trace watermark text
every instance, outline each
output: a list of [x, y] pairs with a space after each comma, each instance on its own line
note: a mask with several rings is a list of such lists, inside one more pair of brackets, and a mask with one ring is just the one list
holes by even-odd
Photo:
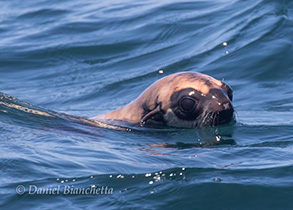
[[20, 195], [26, 194], [31, 195], [82, 195], [112, 195], [114, 191], [115, 190], [111, 187], [105, 186], [97, 186], [93, 185], [89, 187], [76, 187], [72, 185], [61, 185], [46, 187], [39, 187], [35, 185], [30, 185], [26, 187], [22, 185], [18, 185], [16, 188], [16, 193]]

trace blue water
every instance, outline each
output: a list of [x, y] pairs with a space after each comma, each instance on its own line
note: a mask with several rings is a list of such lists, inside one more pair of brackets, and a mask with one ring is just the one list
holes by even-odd
[[[293, 209], [293, 35], [293, 2], [288, 0], [180, 1], [93, 1], [89, 0], [53, 1], [32, 1], [2, 0], [0, 16], [0, 95], [0, 209], [7, 209], [97, 208], [110, 209]], [[117, 130], [96, 126], [85, 119], [119, 108], [133, 100], [152, 83], [166, 75], [183, 71], [204, 73], [224, 81], [233, 88], [237, 124], [203, 129], [147, 129]], [[66, 193], [70, 189], [108, 189], [107, 193]], [[59, 194], [44, 192], [37, 193], [34, 189], [59, 189]]]

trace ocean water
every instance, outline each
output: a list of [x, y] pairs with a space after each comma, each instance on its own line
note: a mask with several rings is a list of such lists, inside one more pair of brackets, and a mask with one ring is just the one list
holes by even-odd
[[[77, 0], [51, 1], [45, 0], [33, 1], [1, 0], [0, 29], [0, 209], [94, 209], [293, 209], [293, 17], [293, 2], [288, 0], [244, 0], [146, 1], [117, 0], [111, 1]], [[148, 86], [164, 76], [181, 71], [206, 73], [229, 84], [234, 90], [234, 103], [237, 120], [236, 124], [203, 129], [154, 129], [140, 128], [129, 130], [110, 129], [97, 126], [86, 119], [118, 108], [132, 101]]]

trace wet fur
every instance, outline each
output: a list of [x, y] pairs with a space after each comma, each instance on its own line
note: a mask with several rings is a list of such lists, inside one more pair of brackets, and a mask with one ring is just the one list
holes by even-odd
[[[179, 127], [204, 127], [204, 126], [212, 123], [214, 115], [203, 108], [203, 111], [200, 122], [188, 120], [180, 119], [176, 116], [170, 107], [172, 106], [172, 95], [177, 92], [188, 88], [196, 90], [199, 94], [208, 95], [212, 89], [223, 91], [225, 95], [223, 100], [229, 96], [225, 93], [230, 90], [230, 87], [224, 83], [209, 76], [199, 73], [184, 72], [170, 75], [163, 78], [154, 83], [150, 86], [135, 100], [119, 109], [113, 111], [104, 115], [99, 116], [92, 118], [95, 119], [120, 120], [135, 124], [140, 123], [142, 126], [150, 124], [169, 125]], [[152, 111], [157, 110], [159, 111]]]

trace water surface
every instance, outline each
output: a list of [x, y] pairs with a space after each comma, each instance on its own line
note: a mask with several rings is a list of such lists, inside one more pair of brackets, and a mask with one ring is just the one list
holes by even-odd
[[[49, 209], [53, 208], [162, 209], [293, 209], [293, 186], [293, 132], [293, 68], [293, 5], [291, 1], [278, 0], [216, 1], [211, 0], [195, 1], [93, 1], [89, 0], [57, 1], [29, 1], [5, 0], [1, 2], [0, 25], [0, 149], [0, 208], [6, 209], [25, 208], [31, 209], [38, 208]], [[210, 75], [229, 84], [234, 90], [234, 104], [237, 114], [237, 124], [204, 129], [137, 129], [125, 131], [103, 128], [68, 117], [75, 116], [85, 119], [119, 108], [133, 100], [152, 83], [166, 75], [182, 71], [199, 72]], [[84, 195], [64, 194], [66, 186], [74, 188], [113, 188], [112, 194]], [[33, 186], [46, 189], [60, 188], [60, 194], [30, 194], [29, 188]], [[26, 190], [17, 195], [16, 188], [22, 185]]]

